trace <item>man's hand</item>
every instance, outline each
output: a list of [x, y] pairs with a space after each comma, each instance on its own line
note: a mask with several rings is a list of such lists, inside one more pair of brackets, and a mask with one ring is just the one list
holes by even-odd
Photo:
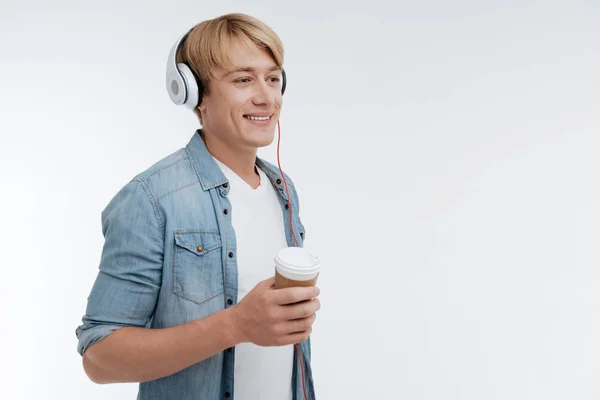
[[316, 286], [306, 287], [297, 287], [278, 289], [272, 288], [276, 278], [272, 277], [259, 283], [233, 308], [236, 312], [235, 325], [240, 334], [240, 342], [249, 342], [262, 346], [281, 346], [304, 342], [312, 332], [312, 326], [316, 317], [316, 313], [320, 308], [320, 303], [317, 297], [321, 291]]

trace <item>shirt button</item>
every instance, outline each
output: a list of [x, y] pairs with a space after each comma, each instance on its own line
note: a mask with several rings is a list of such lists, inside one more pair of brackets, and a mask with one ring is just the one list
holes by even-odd
[[277, 184], [281, 184], [282, 180], [281, 182], [281, 179], [277, 179], [276, 182]]
[[229, 398], [230, 397], [230, 393], [229, 392], [225, 392], [225, 394], [224, 394], [226, 398]]
[[233, 252], [229, 252], [228, 254], [229, 258], [233, 258]]
[[285, 209], [289, 209], [289, 204], [286, 203], [285, 205]]
[[230, 299], [228, 299], [227, 302], [228, 305], [232, 305], [233, 303], [234, 302]]
[[228, 183], [224, 183], [222, 186], [225, 188], [229, 187], [228, 186]]
[[202, 252], [204, 250], [202, 246], [198, 246], [197, 248], [198, 252]]
[[226, 209], [224, 209], [223, 212], [226, 216], [228, 214], [228, 210]]

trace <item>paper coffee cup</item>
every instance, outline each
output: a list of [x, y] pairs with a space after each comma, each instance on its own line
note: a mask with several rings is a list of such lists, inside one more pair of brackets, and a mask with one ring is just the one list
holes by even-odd
[[319, 258], [313, 255], [304, 248], [300, 247], [288, 247], [280, 249], [275, 258], [275, 289], [300, 286], [305, 287], [316, 285], [317, 280], [321, 267], [321, 262]]

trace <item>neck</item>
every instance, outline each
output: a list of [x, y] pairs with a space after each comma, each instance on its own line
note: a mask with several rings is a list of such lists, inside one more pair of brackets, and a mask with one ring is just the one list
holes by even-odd
[[254, 188], [256, 188], [260, 182], [259, 174], [255, 166], [257, 152], [257, 148], [244, 148], [234, 147], [220, 140], [216, 135], [208, 134], [208, 136], [203, 128], [201, 132], [201, 136], [210, 154], [216, 159], [224, 164], [241, 178]]

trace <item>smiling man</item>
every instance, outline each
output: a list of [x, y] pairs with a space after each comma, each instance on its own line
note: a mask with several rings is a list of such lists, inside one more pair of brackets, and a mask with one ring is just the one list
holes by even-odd
[[257, 149], [272, 144], [280, 112], [284, 88], [283, 47], [277, 35], [263, 23], [244, 14], [230, 14], [199, 23], [172, 48], [173, 61], [186, 77], [186, 87], [168, 84], [172, 100], [192, 108], [202, 124], [187, 145], [138, 174], [114, 196], [102, 213], [102, 228], [105, 239], [97, 277], [90, 294], [82, 324], [77, 328], [78, 348], [86, 374], [95, 383], [140, 382], [138, 399], [233, 399], [295, 400], [315, 398], [310, 362], [310, 336], [316, 313], [320, 307], [318, 287], [274, 289], [274, 255], [283, 247], [304, 245], [305, 231], [300, 218], [298, 195], [291, 179], [275, 166], [257, 157]]

